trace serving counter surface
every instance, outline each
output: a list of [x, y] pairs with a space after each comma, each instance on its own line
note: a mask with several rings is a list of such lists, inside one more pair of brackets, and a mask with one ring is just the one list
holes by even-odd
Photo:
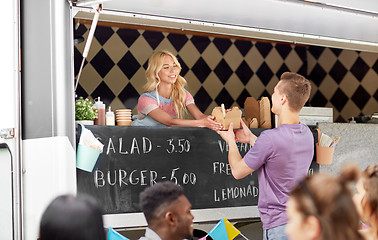
[[320, 165], [320, 171], [330, 172], [335, 174], [339, 173], [341, 167], [348, 163], [357, 163], [361, 169], [365, 169], [369, 165], [374, 164], [378, 164], [378, 124], [372, 124], [358, 123], [354, 124], [350, 123], [319, 123], [318, 128], [324, 133], [330, 136], [340, 137], [340, 140], [337, 145], [334, 152], [333, 161], [331, 165]]

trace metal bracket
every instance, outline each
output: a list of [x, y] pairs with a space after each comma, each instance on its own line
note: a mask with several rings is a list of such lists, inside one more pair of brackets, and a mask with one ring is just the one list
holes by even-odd
[[0, 137], [4, 139], [10, 139], [14, 138], [14, 128], [3, 128], [5, 129], [1, 129], [0, 132]]

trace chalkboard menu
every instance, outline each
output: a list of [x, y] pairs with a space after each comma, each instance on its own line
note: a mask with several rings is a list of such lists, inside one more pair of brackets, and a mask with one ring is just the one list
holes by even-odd
[[[93, 172], [87, 172], [77, 169], [77, 185], [79, 194], [84, 193], [94, 196], [103, 208], [105, 214], [126, 213], [140, 212], [139, 203], [139, 193], [156, 182], [171, 181], [183, 186], [186, 195], [191, 203], [193, 209], [221, 208], [226, 207], [257, 206], [259, 192], [257, 176], [257, 171], [239, 181], [234, 179], [227, 159], [228, 153], [228, 146], [217, 133], [209, 129], [195, 128], [130, 127], [120, 126], [85, 126], [104, 144], [104, 148], [99, 157]], [[242, 155], [246, 154], [251, 147], [250, 144], [238, 143], [238, 147]], [[264, 129], [252, 129], [253, 133], [258, 136]]]

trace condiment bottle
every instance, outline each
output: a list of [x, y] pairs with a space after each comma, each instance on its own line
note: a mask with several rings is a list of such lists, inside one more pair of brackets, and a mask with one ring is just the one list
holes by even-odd
[[111, 111], [111, 107], [110, 106], [107, 113], [106, 111], [106, 125], [113, 126], [115, 125], [115, 121], [114, 112]]
[[98, 97], [96, 101], [95, 99], [95, 103], [94, 105], [96, 110], [97, 108], [98, 117], [94, 120], [94, 124], [97, 125], [105, 125], [105, 105], [100, 99], [100, 97]]

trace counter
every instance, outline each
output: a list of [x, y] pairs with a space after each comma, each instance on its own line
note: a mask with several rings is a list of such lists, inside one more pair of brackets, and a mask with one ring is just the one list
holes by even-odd
[[358, 164], [361, 169], [365, 169], [369, 165], [374, 164], [378, 164], [378, 124], [374, 124], [356, 123], [357, 124], [349, 123], [318, 123], [318, 128], [324, 133], [330, 136], [341, 136], [340, 140], [336, 146], [334, 153], [333, 161], [331, 165], [320, 165], [320, 171], [326, 171], [335, 174], [339, 173], [340, 168], [345, 164], [353, 162]]

